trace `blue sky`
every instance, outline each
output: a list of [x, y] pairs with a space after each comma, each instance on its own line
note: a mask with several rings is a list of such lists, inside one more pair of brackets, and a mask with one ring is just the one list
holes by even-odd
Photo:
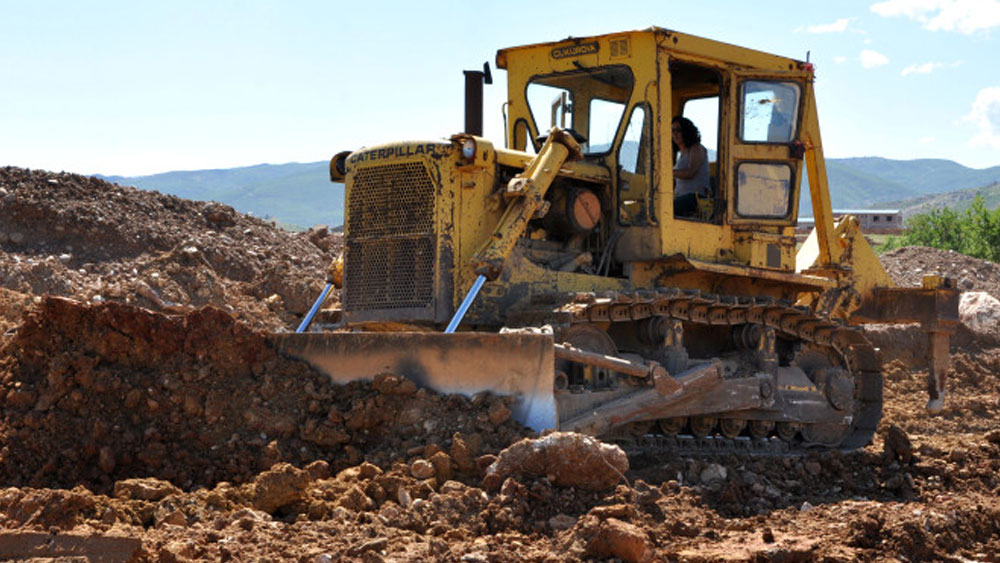
[[[183, 169], [224, 168], [250, 164], [323, 161], [337, 152], [386, 141], [445, 137], [462, 129], [463, 69], [477, 69], [503, 47], [640, 28], [655, 25], [801, 59], [808, 53], [817, 70], [817, 95], [825, 150], [828, 157], [947, 158], [978, 169], [1000, 164], [1000, 0], [775, 1], [521, 2], [421, 2], [193, 1], [149, 2], [0, 0], [0, 164], [70, 172], [136, 175]], [[502, 143], [500, 107], [507, 93], [504, 72], [486, 92], [486, 136]]]

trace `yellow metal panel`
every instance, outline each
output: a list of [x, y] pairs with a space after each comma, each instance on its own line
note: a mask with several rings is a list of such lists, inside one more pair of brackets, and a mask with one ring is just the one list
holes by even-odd
[[833, 216], [820, 133], [812, 79], [806, 83], [804, 91], [805, 105], [802, 121], [802, 137], [805, 148], [805, 159], [808, 175], [815, 227], [817, 261], [815, 266], [824, 267], [830, 265], [833, 259]]
[[654, 38], [665, 47], [682, 54], [703, 57], [708, 60], [725, 61], [748, 68], [776, 70], [792, 70], [799, 62], [797, 60], [730, 44], [658, 27], [651, 27], [644, 30], [640, 30], [596, 36], [583, 39], [579, 38], [507, 48], [498, 51], [496, 62], [499, 68], [508, 68], [511, 57], [521, 56], [525, 51], [550, 50], [556, 48], [568, 48], [596, 41], [602, 45], [606, 45], [609, 59], [611, 50], [608, 41], [626, 38], [633, 41], [641, 37]]

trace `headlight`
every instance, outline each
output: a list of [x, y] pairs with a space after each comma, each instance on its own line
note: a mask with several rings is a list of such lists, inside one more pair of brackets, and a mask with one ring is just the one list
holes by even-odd
[[467, 138], [462, 141], [461, 150], [463, 159], [470, 161], [474, 160], [477, 152], [477, 145], [475, 139], [471, 138]]

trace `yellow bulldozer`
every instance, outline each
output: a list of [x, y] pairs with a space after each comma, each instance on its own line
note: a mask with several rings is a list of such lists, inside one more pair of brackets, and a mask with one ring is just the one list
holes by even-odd
[[[513, 416], [531, 428], [577, 431], [611, 439], [691, 440], [705, 447], [755, 448], [763, 444], [856, 448], [869, 444], [881, 416], [883, 383], [879, 355], [857, 324], [919, 322], [928, 336], [930, 410], [942, 408], [950, 336], [957, 322], [958, 293], [947, 278], [927, 276], [922, 287], [896, 289], [852, 218], [832, 215], [815, 99], [812, 64], [656, 27], [648, 29], [501, 49], [495, 67], [507, 70], [508, 98], [503, 106], [504, 148], [482, 137], [482, 91], [491, 71], [466, 71], [466, 131], [443, 140], [394, 142], [338, 153], [330, 162], [331, 180], [346, 183], [344, 254], [331, 268], [331, 283], [342, 288], [340, 305], [307, 331], [322, 296], [297, 333], [273, 335], [275, 346], [344, 382], [392, 372], [444, 393], [490, 392], [513, 396]], [[671, 129], [677, 115], [696, 120], [707, 145], [709, 180], [698, 188], [693, 205], [675, 205], [676, 144]], [[809, 191], [816, 227], [803, 243], [794, 236], [802, 191]]]

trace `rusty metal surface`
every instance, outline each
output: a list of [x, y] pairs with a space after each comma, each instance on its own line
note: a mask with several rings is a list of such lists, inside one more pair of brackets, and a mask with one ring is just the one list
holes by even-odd
[[894, 288], [878, 288], [875, 292], [873, 302], [867, 303], [852, 315], [851, 323], [921, 323], [926, 330], [953, 330], [959, 321], [958, 310], [960, 292], [954, 289]]
[[553, 391], [554, 354], [552, 337], [548, 335], [515, 333], [503, 334], [466, 332], [453, 334], [405, 332], [391, 333], [333, 333], [269, 334], [269, 341], [280, 353], [304, 360], [339, 383], [370, 379], [378, 374], [388, 372], [409, 378], [419, 385], [443, 393], [458, 393], [469, 396], [485, 391], [518, 397], [511, 408], [514, 419], [536, 430], [555, 428], [557, 419]]
[[667, 376], [663, 377], [665, 385], [655, 385], [598, 405], [578, 414], [560, 425], [560, 430], [580, 432], [600, 436], [619, 426], [641, 420], [654, 420], [670, 416], [670, 406], [690, 397], [703, 394], [723, 383], [720, 365], [714, 361], [690, 369], [674, 379]]
[[638, 378], [657, 377], [663, 377], [667, 375], [664, 369], [654, 362], [647, 364], [632, 362], [624, 359], [586, 351], [566, 345], [555, 344], [555, 357], [578, 363], [599, 367]]

